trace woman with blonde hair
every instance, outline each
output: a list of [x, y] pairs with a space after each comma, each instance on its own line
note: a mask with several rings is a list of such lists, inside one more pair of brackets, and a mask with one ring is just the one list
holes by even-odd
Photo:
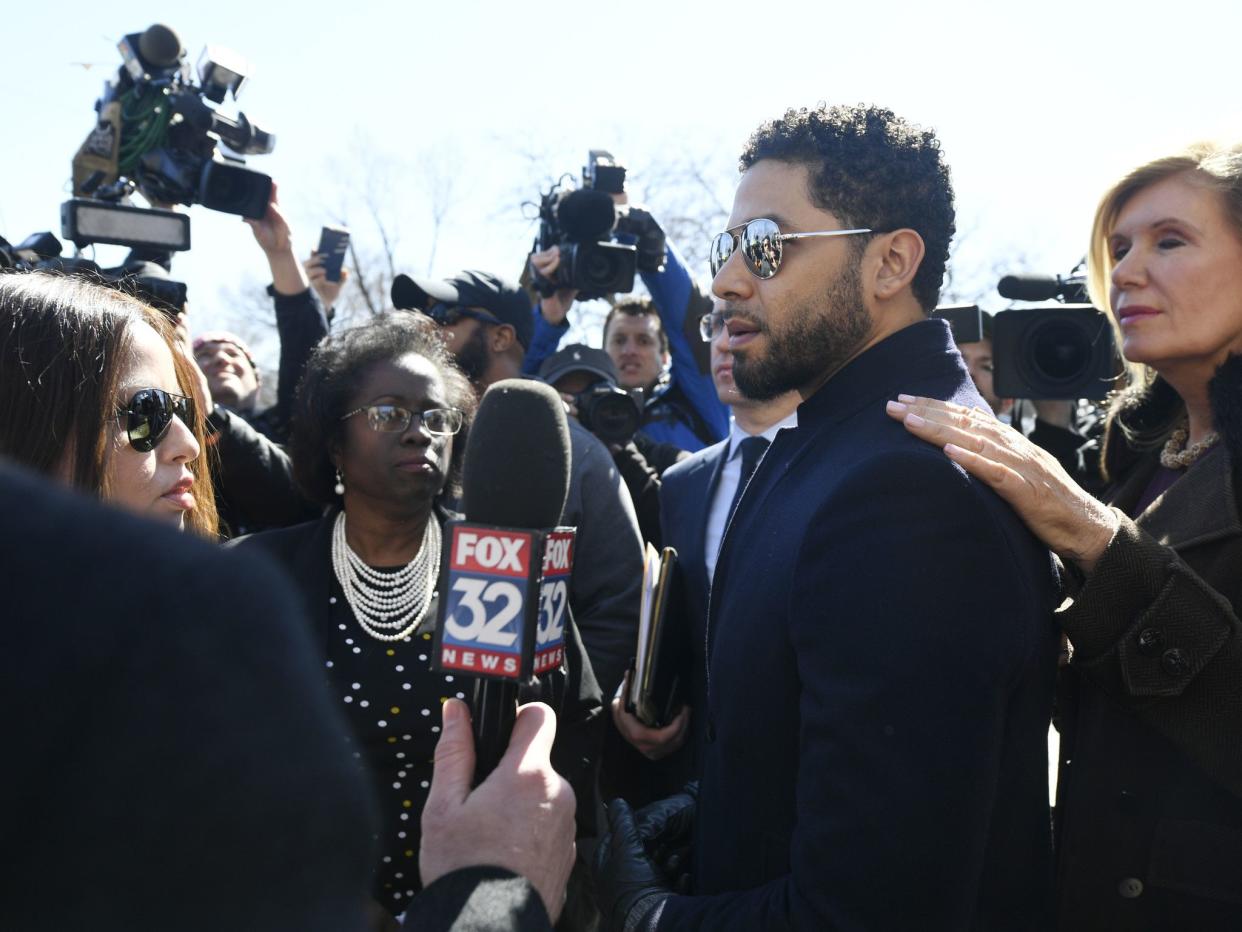
[[1110, 312], [1128, 368], [1128, 386], [1111, 401], [1101, 457], [1110, 486], [1101, 503], [1083, 492], [1051, 456], [986, 414], [904, 394], [890, 404], [890, 414], [1000, 493], [1063, 563], [1074, 603], [1057, 614], [1073, 652], [1061, 673], [1057, 708], [1061, 747], [1056, 818], [1059, 924], [1064, 929], [1236, 931], [1242, 923], [1242, 460], [1242, 146], [1199, 145], [1132, 170], [1104, 196], [1096, 213], [1089, 250], [1089, 283], [1094, 303]]
[[171, 321], [150, 306], [107, 287], [76, 278], [27, 271], [0, 277], [0, 456], [140, 514], [215, 539], [217, 520], [207, 465], [201, 453], [205, 446], [202, 405], [194, 402], [199, 380], [189, 360], [179, 351]]

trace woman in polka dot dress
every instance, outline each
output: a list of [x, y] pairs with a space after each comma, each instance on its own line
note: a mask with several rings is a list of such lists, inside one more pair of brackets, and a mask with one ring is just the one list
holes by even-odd
[[[299, 390], [290, 446], [296, 476], [306, 495], [329, 506], [325, 517], [315, 522], [238, 539], [236, 546], [267, 551], [288, 569], [306, 597], [306, 611], [319, 636], [330, 689], [352, 727], [351, 753], [371, 771], [382, 815], [374, 898], [387, 910], [398, 915], [420, 887], [418, 871], [420, 813], [428, 790], [443, 700], [472, 696], [473, 679], [431, 673], [429, 661], [437, 605], [442, 523], [449, 515], [440, 501], [461, 469], [453, 459], [454, 439], [459, 450], [475, 406], [473, 391], [426, 318], [402, 313], [383, 316], [324, 340], [309, 362]], [[558, 733], [552, 762], [579, 794], [579, 834], [594, 834], [592, 791], [602, 721], [599, 691], [574, 630], [565, 668], [544, 676], [526, 698], [541, 698], [558, 711]]]

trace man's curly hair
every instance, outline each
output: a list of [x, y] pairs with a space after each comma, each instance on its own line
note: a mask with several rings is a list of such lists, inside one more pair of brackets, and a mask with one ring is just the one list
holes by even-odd
[[912, 283], [913, 293], [927, 313], [935, 309], [948, 260], [950, 241], [955, 231], [953, 192], [948, 168], [934, 132], [911, 125], [887, 109], [864, 105], [828, 107], [822, 104], [814, 109], [789, 109], [781, 118], [765, 123], [752, 134], [740, 159], [740, 170], [744, 172], [760, 160], [769, 159], [809, 166], [812, 201], [821, 209], [833, 212], [846, 227], [865, 227], [881, 233], [908, 227], [923, 237], [926, 253]]

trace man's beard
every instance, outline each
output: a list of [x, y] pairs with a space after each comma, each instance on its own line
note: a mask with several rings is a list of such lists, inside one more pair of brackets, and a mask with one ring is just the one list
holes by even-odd
[[734, 355], [733, 376], [738, 389], [752, 400], [767, 401], [789, 391], [801, 389], [820, 381], [837, 370], [855, 354], [870, 333], [871, 321], [864, 307], [857, 263], [850, 263], [819, 301], [789, 308], [782, 317], [779, 330], [772, 329], [767, 322], [745, 317], [747, 321], [759, 326], [767, 344], [761, 356], [747, 351]]
[[458, 366], [472, 383], [480, 383], [487, 369], [489, 361], [489, 356], [486, 339], [486, 330], [485, 326], [479, 326], [470, 336], [460, 350], [455, 354]]

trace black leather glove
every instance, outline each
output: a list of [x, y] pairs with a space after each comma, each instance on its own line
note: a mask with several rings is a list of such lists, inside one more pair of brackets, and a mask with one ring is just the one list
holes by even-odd
[[616, 799], [608, 806], [609, 831], [601, 838], [595, 854], [594, 866], [596, 893], [604, 932], [654, 932], [665, 900], [674, 895], [660, 871], [647, 855], [631, 809], [624, 800]]
[[698, 782], [694, 780], [685, 786], [681, 792], [665, 799], [654, 802], [640, 809], [634, 816], [637, 829], [647, 854], [661, 871], [671, 887], [678, 893], [686, 893], [689, 889], [693, 826], [697, 810]]

